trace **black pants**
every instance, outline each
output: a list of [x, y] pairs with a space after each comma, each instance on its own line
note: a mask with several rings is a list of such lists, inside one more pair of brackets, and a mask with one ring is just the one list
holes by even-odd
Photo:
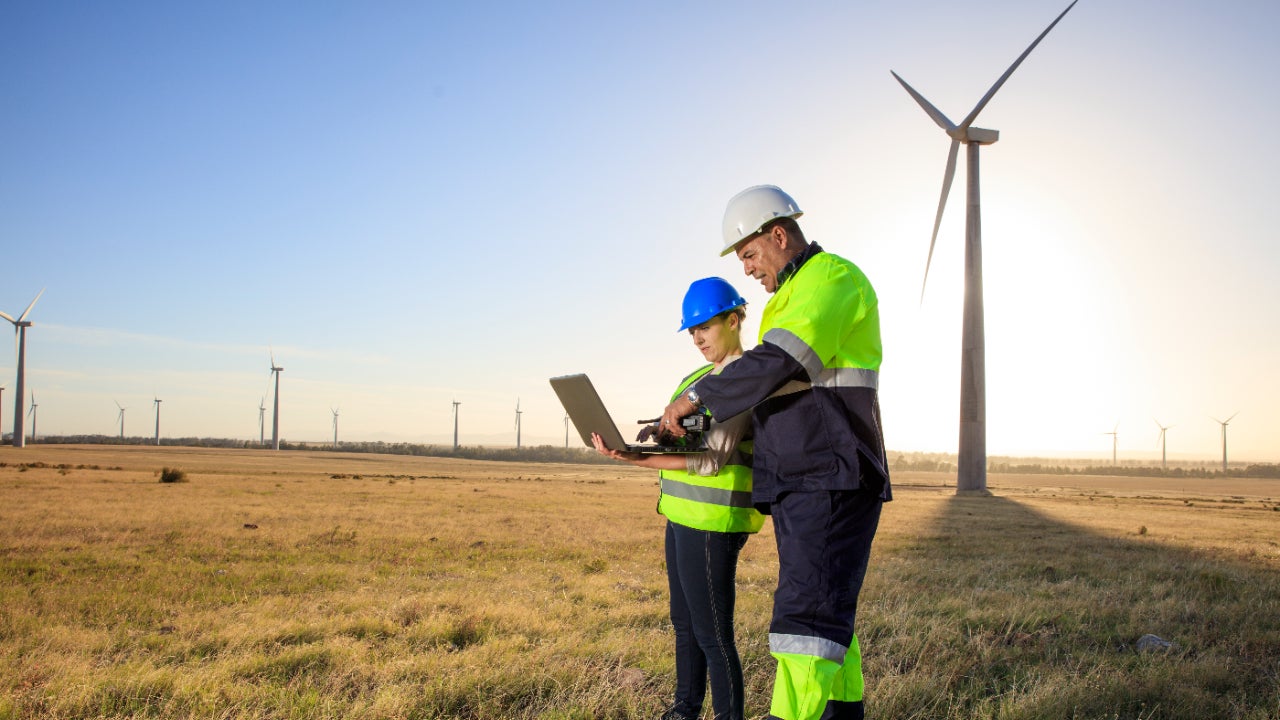
[[701, 531], [668, 521], [665, 537], [666, 558], [670, 591], [670, 611], [676, 639], [676, 685], [674, 710], [686, 718], [699, 718], [709, 679], [715, 720], [742, 720], [744, 696], [742, 669], [734, 638], [735, 577], [739, 554], [750, 534]]

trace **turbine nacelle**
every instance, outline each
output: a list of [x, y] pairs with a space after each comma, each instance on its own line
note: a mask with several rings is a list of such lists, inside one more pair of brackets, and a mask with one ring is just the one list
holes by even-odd
[[969, 127], [965, 131], [965, 136], [962, 142], [969, 144], [988, 145], [997, 142], [999, 138], [999, 130]]

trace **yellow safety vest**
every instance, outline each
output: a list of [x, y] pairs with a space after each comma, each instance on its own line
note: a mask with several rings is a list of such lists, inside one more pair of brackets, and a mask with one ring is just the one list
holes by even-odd
[[[744, 439], [717, 475], [701, 476], [684, 471], [664, 470], [660, 472], [661, 494], [657, 511], [673, 522], [699, 530], [721, 532], [756, 532], [763, 526], [764, 517], [752, 505], [752, 474], [750, 464], [752, 442]], [[684, 379], [671, 397], [672, 401], [686, 392], [689, 387], [712, 370], [715, 365], [706, 365]]]

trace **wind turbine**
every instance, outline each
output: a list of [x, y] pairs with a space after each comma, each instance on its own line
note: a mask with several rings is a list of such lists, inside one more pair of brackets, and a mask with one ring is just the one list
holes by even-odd
[[521, 446], [521, 414], [519, 398], [518, 397], [515, 413], [516, 446], [517, 451]]
[[1155, 420], [1156, 423], [1160, 430], [1158, 436], [1158, 443], [1160, 444], [1162, 452], [1162, 470], [1167, 470], [1167, 430], [1175, 426], [1162, 426], [1159, 421]]
[[127, 407], [119, 405], [118, 401], [114, 401], [119, 409], [117, 420], [120, 430], [119, 438], [124, 439], [124, 414]]
[[567, 449], [569, 446], [569, 415], [566, 413], [564, 417], [565, 433], [565, 448]]
[[35, 297], [23, 312], [16, 320], [7, 313], [0, 312], [0, 316], [12, 323], [15, 328], [15, 346], [17, 358], [17, 367], [13, 432], [13, 446], [20, 448], [25, 446], [25, 439], [23, 405], [23, 401], [25, 382], [25, 330], [33, 324], [25, 319], [43, 293], [43, 288]]
[[260, 398], [259, 415], [260, 441], [260, 446], [265, 446], [265, 437], [264, 430], [265, 424], [264, 420], [265, 414], [265, 397]]
[[1101, 433], [1105, 435], [1111, 435], [1113, 439], [1113, 466], [1117, 464], [1117, 452], [1118, 430], [1118, 422], [1113, 429], [1113, 431]]
[[1222, 426], [1222, 474], [1226, 475], [1226, 424], [1230, 423], [1231, 419], [1240, 413], [1231, 413], [1230, 419], [1220, 420], [1211, 416], [1212, 420], [1216, 423]]
[[160, 444], [160, 404], [162, 400], [154, 397], [155, 417], [155, 443], [158, 447]]
[[[3, 414], [4, 413], [0, 412], [0, 440], [2, 440], [3, 434]], [[2, 399], [3, 395], [3, 391], [6, 386], [0, 383], [0, 408], [4, 407]]]
[[274, 387], [273, 422], [273, 450], [279, 450], [279, 385], [280, 373], [284, 368], [276, 365], [274, 358], [273, 351], [270, 352], [271, 364], [270, 371], [274, 376]]
[[453, 448], [454, 452], [458, 449], [458, 408], [462, 402], [454, 400], [452, 403], [453, 407], [452, 411], [454, 423]]
[[998, 141], [999, 131], [972, 127], [978, 115], [1026, 57], [1078, 1], [1074, 1], [1044, 30], [1004, 73], [957, 126], [892, 70], [892, 75], [931, 118], [951, 138], [940, 199], [933, 229], [921, 295], [922, 300], [935, 243], [954, 175], [959, 145], [963, 143], [967, 148], [967, 204], [965, 258], [965, 297], [963, 318], [959, 450], [957, 492], [986, 491], [985, 395], [985, 350], [981, 247], [979, 148]]
[[333, 415], [334, 446], [335, 450], [338, 446], [338, 425], [339, 409], [331, 408], [332, 415]]
[[32, 443], [34, 444], [37, 440], [37, 418], [38, 420], [37, 409], [38, 405], [35, 400], [33, 391], [31, 397], [31, 405], [28, 414], [32, 419]]

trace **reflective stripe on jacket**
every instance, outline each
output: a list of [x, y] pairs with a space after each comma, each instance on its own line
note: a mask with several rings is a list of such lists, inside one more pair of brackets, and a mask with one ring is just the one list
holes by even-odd
[[[712, 476], [699, 476], [686, 471], [664, 470], [660, 472], [661, 494], [658, 507], [659, 512], [675, 523], [700, 530], [720, 532], [757, 532], [763, 525], [763, 516], [754, 508], [752, 497], [751, 440], [743, 440], [721, 468], [720, 472]], [[684, 379], [672, 395], [672, 401], [687, 391], [689, 387], [709, 373], [715, 366], [707, 364]]]

